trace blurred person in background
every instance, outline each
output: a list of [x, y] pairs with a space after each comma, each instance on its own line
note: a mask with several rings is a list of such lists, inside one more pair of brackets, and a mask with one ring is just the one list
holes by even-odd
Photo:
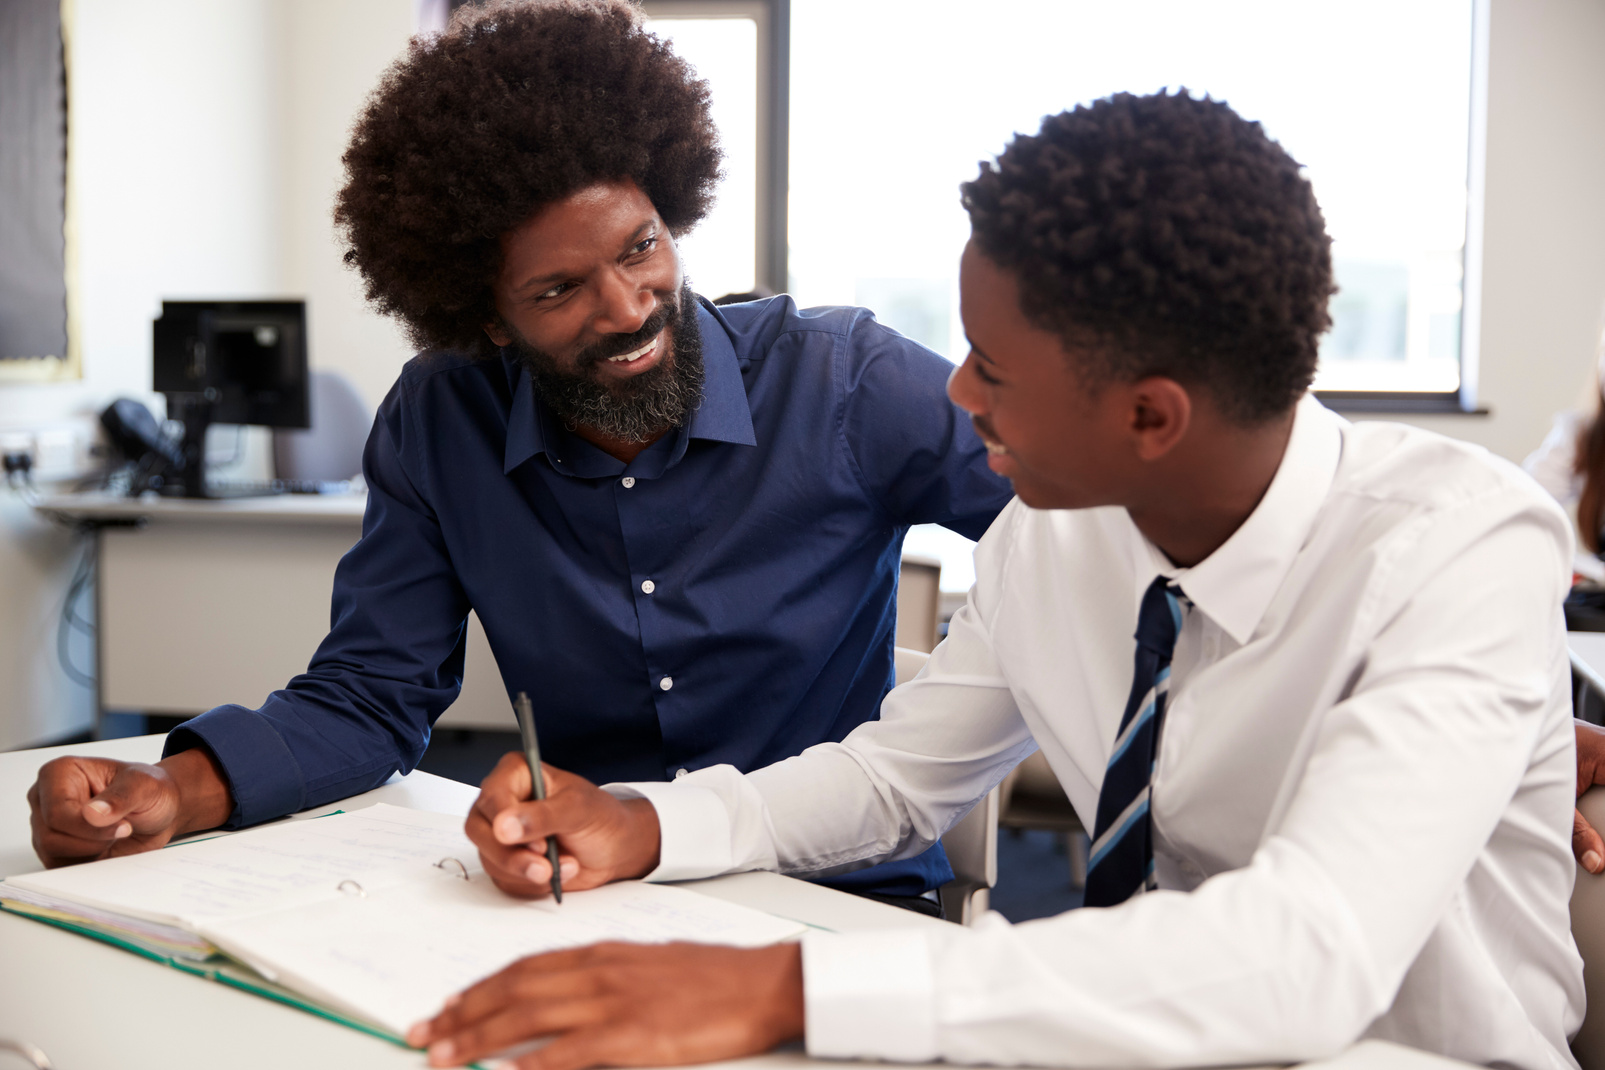
[[1556, 414], [1551, 430], [1541, 444], [1523, 463], [1523, 468], [1563, 506], [1574, 508], [1581, 549], [1576, 568], [1581, 579], [1567, 598], [1565, 607], [1568, 631], [1605, 631], [1605, 564], [1593, 567], [1601, 552], [1605, 530], [1605, 420], [1600, 419], [1605, 402], [1605, 335], [1602, 331], [1596, 359], [1592, 411], [1566, 410]]
[[[1591, 412], [1569, 409], [1556, 414], [1550, 431], [1538, 448], [1523, 461], [1523, 468], [1564, 507], [1575, 507], [1576, 528], [1581, 547], [1574, 562], [1574, 584], [1564, 603], [1567, 631], [1605, 632], [1605, 562], [1594, 568], [1605, 542], [1605, 394], [1605, 328], [1601, 331], [1596, 358]], [[1575, 725], [1578, 754], [1578, 795], [1605, 781], [1605, 729], [1578, 719]], [[1573, 851], [1582, 866], [1591, 873], [1605, 872], [1605, 841], [1579, 811], [1574, 811]]]

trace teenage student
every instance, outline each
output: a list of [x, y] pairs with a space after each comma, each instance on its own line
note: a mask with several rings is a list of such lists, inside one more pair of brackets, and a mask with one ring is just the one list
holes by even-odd
[[478, 801], [467, 825], [490, 871], [541, 883], [548, 866], [529, 844], [560, 836], [568, 889], [636, 875], [663, 881], [760, 868], [817, 876], [920, 853], [1035, 747], [1040, 747], [1094, 835], [1085, 909], [1041, 921], [850, 934], [811, 932], [799, 943], [756, 950], [610, 945], [526, 959], [464, 992], [410, 1035], [439, 1066], [467, 1062], [537, 1035], [554, 1039], [516, 1065], [544, 1070], [726, 1059], [802, 1036], [815, 1056], [1098, 1067], [1283, 1063], [1331, 1055], [1369, 1035], [1486, 1065], [1563, 1070], [1583, 1006], [1582, 968], [1568, 929], [1574, 750], [1560, 604], [1572, 543], [1565, 516], [1520, 470], [1473, 447], [1402, 425], [1345, 422], [1307, 395], [1332, 288], [1328, 238], [1310, 186], [1294, 159], [1223, 103], [1182, 95], [1117, 96], [1049, 118], [963, 188], [973, 233], [961, 261], [962, 318], [973, 348], [949, 385], [1019, 495], [979, 544], [975, 587], [923, 674], [887, 697], [879, 720], [760, 771], [710, 766], [675, 782], [597, 787], [554, 769], [549, 801], [533, 804], [512, 760]]
[[[875, 713], [890, 686], [900, 544], [909, 525], [932, 522], [978, 538], [1011, 497], [970, 424], [944, 394], [949, 362], [880, 325], [862, 308], [799, 310], [788, 297], [715, 308], [692, 292], [675, 242], [709, 211], [721, 159], [705, 82], [642, 24], [629, 0], [564, 0], [467, 6], [443, 35], [420, 37], [384, 77], [354, 129], [336, 215], [372, 302], [400, 318], [425, 352], [408, 364], [381, 408], [364, 456], [368, 501], [362, 534], [334, 577], [332, 628], [306, 671], [256, 709], [222, 705], [174, 731], [158, 767], [70, 757], [45, 767], [32, 793], [35, 848], [48, 865], [158, 847], [177, 832], [252, 824], [369, 789], [415, 766], [462, 680], [466, 614], [478, 613], [509, 693], [529, 692], [547, 756], [595, 780], [669, 778], [713, 764], [755, 769], [845, 734]], [[833, 885], [935, 913], [935, 888], [953, 876], [938, 845], [875, 869], [828, 878]], [[250, 606], [239, 606], [232, 626], [251, 627]]]

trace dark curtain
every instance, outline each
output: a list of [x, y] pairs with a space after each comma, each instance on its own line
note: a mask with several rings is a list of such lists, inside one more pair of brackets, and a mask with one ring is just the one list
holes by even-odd
[[0, 360], [48, 356], [65, 357], [67, 347], [65, 261], [66, 101], [59, 0], [0, 0]]

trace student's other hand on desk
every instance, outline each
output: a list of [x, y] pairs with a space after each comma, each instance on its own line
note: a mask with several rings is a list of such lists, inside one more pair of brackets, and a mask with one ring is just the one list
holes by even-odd
[[171, 756], [154, 765], [71, 755], [44, 764], [28, 794], [33, 848], [47, 868], [160, 848], [175, 836], [221, 825], [234, 807], [225, 780], [208, 750], [195, 748]]
[[654, 1066], [711, 1062], [758, 1053], [804, 1034], [804, 1003], [800, 945], [792, 942], [754, 950], [689, 944], [643, 945], [613, 943], [525, 958], [456, 996], [436, 1018], [413, 1027], [406, 1040], [416, 1047], [428, 1047], [431, 1066], [454, 1066], [488, 1056], [535, 1038], [553, 1037], [549, 1045], [512, 1062], [520, 1070], [579, 1070], [600, 1066]]
[[542, 764], [548, 798], [535, 803], [527, 761], [522, 753], [508, 753], [482, 783], [481, 792], [467, 819], [465, 832], [478, 849], [484, 869], [498, 888], [513, 896], [534, 897], [549, 895], [551, 870], [545, 854], [546, 836], [558, 836], [562, 882], [565, 891], [592, 888], [612, 881], [644, 876], [658, 866], [659, 831], [655, 809], [645, 800], [620, 801], [579, 776]]

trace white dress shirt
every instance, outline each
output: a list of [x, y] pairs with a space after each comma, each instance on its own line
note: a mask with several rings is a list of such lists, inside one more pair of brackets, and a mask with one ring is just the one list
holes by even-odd
[[1158, 889], [1120, 905], [1012, 925], [993, 913], [976, 926], [860, 934], [811, 933], [803, 942], [808, 1052], [818, 1056], [1116, 1068], [1300, 1061], [1334, 1054], [1362, 1037], [1383, 1037], [1476, 1063], [1532, 1069], [1575, 1067], [1566, 1043], [1581, 1021], [1584, 988], [1568, 917], [1575, 766], [1561, 602], [1571, 553], [1568, 521], [1525, 475], [1482, 450], [1401, 425], [1345, 422], [1309, 398], [1301, 402], [1282, 465], [1257, 509], [1221, 548], [1193, 568], [1174, 568], [1120, 508], [1040, 512], [1012, 502], [976, 549], [977, 584], [923, 673], [887, 697], [880, 720], [747, 777], [720, 765], [667, 784], [612, 785], [610, 791], [651, 799], [663, 825], [661, 881], [758, 868], [816, 876], [922, 851], [1038, 745], [1088, 827], [1133, 673], [1133, 635], [1141, 595], [1157, 573], [1175, 577], [1190, 602], [1173, 660], [1170, 699], [1151, 790]]

